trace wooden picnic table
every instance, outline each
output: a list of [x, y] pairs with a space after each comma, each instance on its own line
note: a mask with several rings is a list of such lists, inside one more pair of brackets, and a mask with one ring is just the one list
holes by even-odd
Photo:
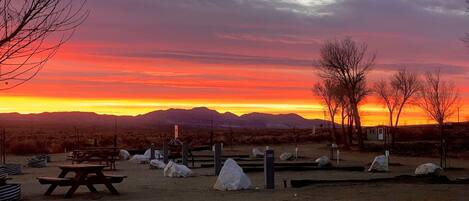
[[[42, 184], [50, 184], [49, 188], [45, 193], [46, 196], [51, 195], [57, 186], [70, 186], [70, 188], [67, 192], [64, 197], [69, 199], [75, 192], [80, 185], [86, 185], [88, 189], [92, 192], [97, 192], [96, 188], [92, 185], [97, 184], [104, 184], [111, 193], [116, 195], [119, 194], [112, 184], [113, 183], [120, 183], [126, 176], [110, 175], [104, 175], [102, 171], [106, 166], [102, 165], [86, 164], [69, 164], [65, 165], [61, 165], [57, 166], [62, 170], [58, 177], [38, 177], [39, 182]], [[74, 177], [66, 177], [69, 172], [73, 172], [75, 173]]]
[[77, 150], [73, 150], [72, 163], [94, 162], [99, 162], [99, 164], [105, 163], [107, 167], [111, 167], [111, 170], [115, 170], [116, 167], [115, 162], [118, 160], [119, 156], [119, 151], [120, 149], [116, 147], [95, 147], [91, 148], [86, 148]]

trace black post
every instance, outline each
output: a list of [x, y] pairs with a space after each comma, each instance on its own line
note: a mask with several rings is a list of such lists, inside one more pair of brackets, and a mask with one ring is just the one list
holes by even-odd
[[274, 189], [275, 187], [275, 182], [274, 163], [274, 152], [275, 151], [267, 149], [269, 150], [265, 150], [264, 161], [264, 166], [265, 184], [265, 188], [268, 189]]
[[168, 144], [167, 140], [164, 140], [163, 143], [163, 159], [164, 163], [168, 163], [169, 162], [169, 158], [168, 154], [169, 156], [168, 148]]
[[97, 137], [94, 138], [93, 146], [95, 147], [99, 146], [98, 145]]
[[5, 128], [3, 129], [2, 138], [2, 164], [5, 165], [6, 163], [6, 132]]
[[186, 143], [182, 143], [182, 154], [181, 152], [182, 160], [182, 164], [186, 166], [188, 166], [188, 148]]
[[215, 175], [218, 176], [221, 170], [221, 155], [222, 153], [221, 149], [221, 145], [220, 143], [216, 143], [215, 145], [214, 156], [214, 163]]
[[155, 145], [152, 143], [150, 147], [150, 152], [151, 150], [150, 156], [150, 160], [156, 159], [155, 158]]

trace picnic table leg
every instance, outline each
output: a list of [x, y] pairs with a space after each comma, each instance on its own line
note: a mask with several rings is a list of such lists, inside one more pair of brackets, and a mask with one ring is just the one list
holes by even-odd
[[64, 197], [65, 198], [71, 198], [72, 196], [81, 184], [84, 183], [85, 178], [87, 177], [88, 173], [82, 172], [77, 172], [75, 178], [75, 179], [70, 189], [69, 189]]
[[[51, 193], [55, 190], [58, 185], [56, 184], [51, 184], [47, 190], [44, 195], [48, 196], [52, 194]], [[64, 178], [68, 172], [69, 171], [63, 170], [59, 175], [58, 177], [60, 178]]]
[[117, 195], [119, 194], [117, 190], [113, 187], [112, 183], [108, 180], [106, 178], [102, 172], [101, 171], [97, 171], [96, 174], [100, 180], [102, 180], [105, 185], [112, 194]]
[[94, 193], [98, 192], [95, 187], [91, 184], [88, 184], [86, 185], [90, 191]]

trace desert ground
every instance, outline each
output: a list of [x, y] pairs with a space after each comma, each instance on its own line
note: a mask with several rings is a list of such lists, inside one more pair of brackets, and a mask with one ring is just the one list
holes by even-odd
[[[106, 171], [110, 174], [122, 174], [129, 177], [122, 183], [114, 185], [122, 195], [111, 195], [103, 185], [95, 185], [100, 193], [90, 193], [86, 187], [80, 187], [72, 198], [67, 200], [182, 200], [205, 201], [236, 200], [249, 201], [276, 200], [280, 201], [295, 200], [407, 200], [467, 200], [469, 196], [468, 185], [416, 184], [389, 183], [369, 184], [346, 183], [338, 185], [332, 184], [325, 184], [310, 186], [302, 188], [283, 187], [283, 180], [300, 179], [347, 179], [388, 177], [405, 174], [412, 174], [417, 165], [428, 162], [438, 163], [438, 158], [428, 158], [391, 156], [391, 162], [403, 164], [400, 166], [390, 166], [390, 172], [386, 173], [353, 172], [341, 171], [324, 171], [276, 172], [276, 190], [263, 189], [263, 172], [247, 173], [252, 181], [253, 186], [251, 190], [225, 192], [213, 190], [212, 186], [218, 178], [213, 175], [213, 168], [207, 168], [193, 169], [194, 176], [187, 178], [168, 178], [163, 176], [163, 170], [157, 169], [149, 169], [148, 165], [124, 161], [117, 162], [117, 171]], [[22, 193], [24, 200], [62, 200], [68, 187], [58, 187], [52, 196], [42, 196], [48, 186], [39, 184], [35, 178], [39, 176], [57, 176], [59, 172], [57, 165], [71, 162], [65, 160], [65, 154], [53, 154], [51, 163], [46, 168], [24, 168], [22, 175], [11, 176], [11, 183], [22, 183]], [[376, 153], [365, 153], [354, 151], [342, 151], [340, 165], [365, 165], [372, 161]], [[304, 156], [306, 161], [311, 160], [322, 155], [328, 155], [329, 151], [324, 144], [304, 144], [299, 146], [300, 156]], [[445, 171], [445, 175], [451, 178], [465, 177], [469, 176], [469, 160], [450, 159], [450, 166], [464, 169]], [[249, 153], [252, 146], [236, 146], [231, 149], [226, 147], [223, 153]], [[277, 145], [272, 147], [278, 156], [285, 151], [294, 151], [294, 145]], [[8, 163], [24, 163], [28, 157], [22, 156], [8, 156]]]

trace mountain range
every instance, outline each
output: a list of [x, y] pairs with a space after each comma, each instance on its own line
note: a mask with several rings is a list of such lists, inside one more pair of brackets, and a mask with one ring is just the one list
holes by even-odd
[[149, 127], [157, 125], [167, 125], [174, 124], [198, 127], [207, 127], [212, 125], [218, 127], [258, 128], [304, 128], [321, 127], [330, 122], [318, 119], [306, 119], [296, 114], [281, 114], [251, 113], [238, 116], [230, 112], [220, 113], [215, 110], [212, 110], [205, 107], [198, 107], [191, 109], [177, 109], [159, 110], [136, 116], [127, 116], [105, 115], [88, 112], [50, 112], [34, 114], [4, 113], [0, 113], [0, 126], [17, 125], [29, 125], [33, 124], [44, 125], [54, 125], [58, 124], [62, 125], [83, 126], [81, 125], [94, 126], [113, 126], [117, 123], [120, 126]]

